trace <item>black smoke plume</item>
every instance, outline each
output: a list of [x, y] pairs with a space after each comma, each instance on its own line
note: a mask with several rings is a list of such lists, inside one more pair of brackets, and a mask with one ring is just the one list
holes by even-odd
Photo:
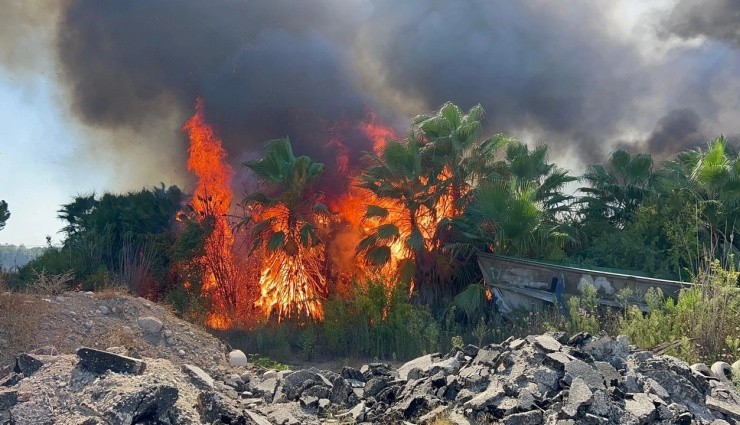
[[[667, 146], [690, 144], [701, 131], [691, 123], [703, 122], [707, 134], [723, 132], [722, 108], [740, 108], [732, 99], [718, 98], [716, 85], [740, 81], [737, 71], [722, 71], [738, 60], [725, 59], [710, 69], [722, 78], [697, 77], [691, 50], [680, 51], [655, 61], [646, 59], [636, 42], [612, 32], [614, 16], [603, 3], [586, 1], [566, 2], [475, 0], [463, 2], [428, 0], [402, 2], [387, 0], [177, 0], [66, 0], [61, 2], [12, 0], [11, 14], [0, 16], [0, 25], [19, 20], [0, 45], [16, 43], [14, 49], [1, 48], [0, 52], [19, 52], [18, 41], [34, 25], [54, 28], [53, 49], [60, 84], [69, 93], [66, 99], [76, 119], [93, 129], [108, 132], [113, 136], [93, 140], [99, 150], [108, 149], [126, 155], [171, 155], [179, 126], [193, 111], [195, 96], [203, 96], [208, 120], [216, 126], [234, 163], [254, 155], [267, 139], [290, 136], [296, 151], [332, 166], [336, 153], [332, 131], [349, 127], [336, 124], [363, 120], [369, 107], [403, 134], [411, 116], [433, 110], [449, 99], [466, 109], [480, 102], [487, 111], [486, 131], [504, 132], [532, 143], [548, 143], [555, 156], [575, 156], [587, 162], [602, 160], [627, 128], [643, 133], [656, 125], [647, 147], [667, 153]], [[719, 1], [703, 9], [705, 20], [689, 20], [698, 1], [680, 0], [666, 25], [682, 37], [703, 33], [725, 40], [736, 40], [736, 0]], [[353, 164], [371, 144], [360, 132], [348, 131], [345, 137]], [[680, 98], [660, 84], [667, 75], [683, 86]], [[135, 153], [125, 148], [134, 132], [148, 135]], [[694, 114], [679, 111], [655, 124], [662, 111], [692, 107]], [[56, 5], [51, 13], [27, 4]], [[35, 15], [53, 13], [54, 26]], [[704, 21], [718, 24], [716, 34], [710, 32]]]

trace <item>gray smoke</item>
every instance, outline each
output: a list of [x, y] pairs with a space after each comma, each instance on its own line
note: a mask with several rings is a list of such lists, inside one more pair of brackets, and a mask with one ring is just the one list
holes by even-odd
[[[235, 163], [255, 153], [266, 140], [289, 135], [297, 151], [331, 165], [337, 150], [328, 142], [337, 130], [349, 145], [350, 159], [356, 161], [371, 146], [362, 134], [338, 123], [360, 121], [370, 108], [403, 133], [410, 117], [433, 110], [449, 99], [466, 109], [480, 102], [488, 112], [485, 130], [508, 133], [534, 143], [548, 143], [556, 156], [577, 155], [581, 161], [600, 161], [627, 129], [645, 134], [654, 128], [647, 142], [634, 141], [662, 154], [677, 146], [691, 146], [697, 137], [725, 132], [739, 133], [740, 128], [725, 129], [727, 111], [740, 111], [737, 99], [721, 95], [723, 87], [740, 81], [734, 58], [715, 58], [710, 69], [701, 74], [696, 64], [714, 52], [681, 50], [656, 61], [646, 59], [635, 42], [610, 32], [614, 18], [602, 4], [589, 1], [562, 2], [489, 0], [449, 1], [333, 0], [302, 1], [288, 0], [136, 0], [124, 1], [70, 0], [56, 4], [54, 49], [56, 62], [74, 115], [87, 126], [113, 135], [96, 142], [98, 149], [108, 149], [132, 158], [144, 151], [152, 157], [182, 155], [183, 148], [172, 148], [177, 128], [192, 113], [195, 96], [203, 96], [208, 120], [215, 125]], [[683, 37], [710, 33], [701, 22], [718, 24], [716, 38], [733, 41], [732, 12], [739, 2], [727, 0], [703, 9], [705, 20], [688, 23], [696, 2], [681, 0], [665, 26]], [[44, 9], [30, 10], [21, 5], [38, 3], [16, 0], [16, 13], [26, 17], [21, 27], [4, 31], [2, 43], [16, 46], [30, 27], [48, 22], [33, 17]], [[145, 134], [140, 150], [127, 149], [133, 133]], [[0, 28], [14, 18], [1, 15]]]
[[711, 1], [693, 0], [681, 0], [665, 22], [666, 30], [684, 38], [690, 38], [702, 36], [733, 43], [736, 47], [740, 47], [740, 0], [715, 0]]
[[673, 154], [683, 150], [696, 148], [702, 146], [711, 140], [712, 136], [707, 134], [703, 131], [701, 119], [694, 109], [687, 108], [670, 111], [667, 115], [660, 119], [648, 138], [646, 142], [647, 150], [660, 159], [665, 159]]

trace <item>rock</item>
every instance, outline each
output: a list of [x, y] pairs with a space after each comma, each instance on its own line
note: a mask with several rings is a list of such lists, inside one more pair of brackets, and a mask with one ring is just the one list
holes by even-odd
[[214, 387], [214, 380], [209, 374], [204, 371], [200, 367], [188, 364], [182, 364], [181, 369], [190, 378], [194, 385], [204, 390], [212, 390]]
[[611, 386], [615, 386], [619, 384], [621, 377], [619, 373], [610, 363], [603, 361], [595, 361], [594, 365], [598, 371], [602, 376], [604, 382], [606, 383], [607, 387]]
[[438, 362], [433, 363], [429, 369], [429, 375], [434, 375], [438, 373], [438, 372], [442, 372], [446, 375], [456, 374], [460, 369], [461, 365], [459, 360], [453, 356], [449, 358]]
[[532, 410], [527, 412], [517, 413], [513, 414], [506, 417], [503, 422], [506, 425], [537, 425], [543, 423], [543, 416], [542, 411], [538, 410]]
[[627, 394], [632, 397], [625, 400], [625, 411], [637, 419], [638, 423], [643, 424], [647, 423], [653, 420], [656, 413], [656, 409], [651, 399], [647, 394], [641, 393]]
[[393, 408], [401, 411], [404, 418], [409, 419], [415, 418], [427, 413], [439, 404], [438, 400], [427, 395], [416, 395], [418, 396], [413, 396], [396, 404]]
[[340, 417], [349, 417], [354, 423], [358, 423], [363, 421], [365, 415], [366, 407], [364, 402], [360, 402], [351, 409], [343, 415], [340, 415]]
[[151, 334], [155, 334], [159, 333], [163, 326], [162, 321], [154, 317], [150, 316], [140, 316], [137, 320], [138, 325], [143, 329], [145, 333]]
[[736, 422], [740, 422], [740, 405], [734, 403], [730, 403], [708, 396], [706, 399], [706, 405], [709, 409], [726, 415], [731, 418]]
[[561, 349], [561, 345], [555, 338], [550, 335], [544, 334], [546, 335], [540, 335], [535, 337], [535, 344], [544, 350], [548, 352], [556, 352]]
[[278, 386], [278, 382], [277, 378], [269, 378], [264, 380], [256, 386], [256, 390], [263, 395], [266, 401], [270, 402], [272, 401]]
[[300, 425], [301, 422], [287, 409], [282, 408], [271, 412], [268, 415], [268, 419], [272, 422], [276, 424], [283, 425]]
[[43, 362], [32, 356], [26, 353], [22, 353], [16, 357], [15, 362], [14, 372], [22, 374], [27, 377], [31, 376], [43, 366]]
[[247, 358], [243, 351], [239, 350], [232, 350], [228, 355], [228, 360], [229, 364], [236, 367], [245, 366], [247, 365]]
[[364, 392], [365, 396], [375, 396], [382, 390], [388, 386], [387, 380], [380, 378], [372, 378], [368, 380], [364, 388]]
[[424, 373], [428, 372], [432, 365], [434, 361], [432, 355], [425, 355], [410, 361], [398, 368], [398, 372], [400, 379], [408, 379], [408, 373], [413, 369], [417, 369]]
[[98, 307], [97, 312], [102, 315], [106, 315], [109, 314], [109, 310], [107, 306], [103, 305], [102, 305]]
[[473, 360], [473, 364], [480, 364], [485, 365], [491, 367], [495, 367], [499, 358], [501, 355], [503, 350], [488, 346], [488, 347], [480, 349], [478, 353]]
[[546, 364], [550, 365], [556, 369], [563, 370], [566, 364], [567, 364], [573, 360], [573, 358], [565, 353], [561, 352], [556, 352], [552, 353], [548, 353], [544, 360]]
[[305, 409], [317, 409], [319, 405], [319, 398], [315, 396], [307, 395], [303, 394], [299, 399], [300, 406]]
[[[352, 367], [344, 366], [341, 370], [341, 376], [346, 379], [350, 379], [358, 381], [365, 382], [365, 379], [361, 371]], [[399, 368], [399, 374], [402, 372]], [[402, 379], [406, 379], [403, 376]]]
[[670, 396], [666, 389], [656, 381], [651, 378], [645, 378], [645, 391], [654, 394], [663, 399], [668, 399]]
[[480, 349], [480, 348], [472, 344], [468, 344], [462, 348], [462, 352], [467, 356], [472, 358], [476, 357]]
[[568, 417], [575, 418], [578, 414], [581, 407], [591, 403], [593, 398], [593, 393], [583, 378], [577, 377], [573, 379], [566, 402], [562, 410]]
[[143, 361], [129, 357], [91, 348], [81, 347], [76, 353], [80, 360], [80, 364], [90, 371], [94, 373], [102, 374], [109, 370], [113, 372], [119, 373], [140, 374], [144, 372], [146, 365]]
[[0, 411], [3, 410], [9, 409], [15, 405], [18, 401], [18, 391], [0, 391]]
[[277, 378], [278, 374], [277, 375], [277, 371], [273, 370], [266, 370], [262, 375], [262, 379], [264, 380], [272, 378]]
[[177, 401], [179, 393], [177, 387], [166, 385], [152, 385], [154, 386], [139, 387], [130, 389], [119, 389], [123, 392], [109, 398], [101, 407], [105, 409], [105, 418], [111, 423], [159, 423], [166, 419], [168, 412]]
[[467, 366], [461, 369], [458, 376], [464, 379], [464, 387], [475, 391], [482, 391], [488, 384], [490, 372], [490, 368], [482, 365], [470, 365], [472, 366]]
[[167, 329], [163, 331], [163, 336], [166, 338], [171, 338], [174, 334], [172, 330]]
[[478, 411], [483, 410], [499, 400], [505, 395], [505, 390], [503, 385], [497, 378], [489, 383], [488, 387], [482, 392], [473, 397], [472, 399], [464, 403], [464, 407]]
[[245, 410], [245, 415], [252, 421], [257, 425], [271, 425], [270, 421], [264, 416], [261, 415], [255, 412], [249, 410]]
[[200, 416], [201, 422], [205, 423], [214, 424], [246, 423], [244, 416], [236, 407], [232, 405], [225, 399], [218, 394], [212, 391], [203, 391], [198, 396], [196, 408]]
[[564, 368], [565, 372], [564, 381], [569, 384], [571, 384], [572, 380], [578, 377], [582, 378], [588, 387], [592, 389], [604, 389], [604, 379], [600, 373], [589, 364], [577, 359], [575, 359], [565, 364]]

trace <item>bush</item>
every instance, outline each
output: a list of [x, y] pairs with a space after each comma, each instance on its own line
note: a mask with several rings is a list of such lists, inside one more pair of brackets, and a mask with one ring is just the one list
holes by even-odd
[[663, 344], [670, 344], [671, 348], [667, 352], [688, 362], [712, 362], [720, 360], [732, 362], [740, 353], [735, 339], [740, 328], [740, 289], [736, 285], [739, 274], [732, 265], [729, 270], [724, 270], [720, 265], [719, 260], [715, 260], [698, 276], [693, 287], [681, 291], [677, 300], [666, 299], [660, 291], [652, 290], [644, 297], [649, 310], [645, 315], [638, 307], [630, 307], [619, 330], [628, 336], [633, 343], [644, 349], [650, 349]]

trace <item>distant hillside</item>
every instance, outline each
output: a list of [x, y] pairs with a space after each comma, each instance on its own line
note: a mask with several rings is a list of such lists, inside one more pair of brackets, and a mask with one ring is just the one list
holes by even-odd
[[17, 246], [19, 245], [0, 244], [0, 268], [7, 270], [21, 267], [43, 253], [46, 247], [38, 247], [28, 248], [23, 245]]

